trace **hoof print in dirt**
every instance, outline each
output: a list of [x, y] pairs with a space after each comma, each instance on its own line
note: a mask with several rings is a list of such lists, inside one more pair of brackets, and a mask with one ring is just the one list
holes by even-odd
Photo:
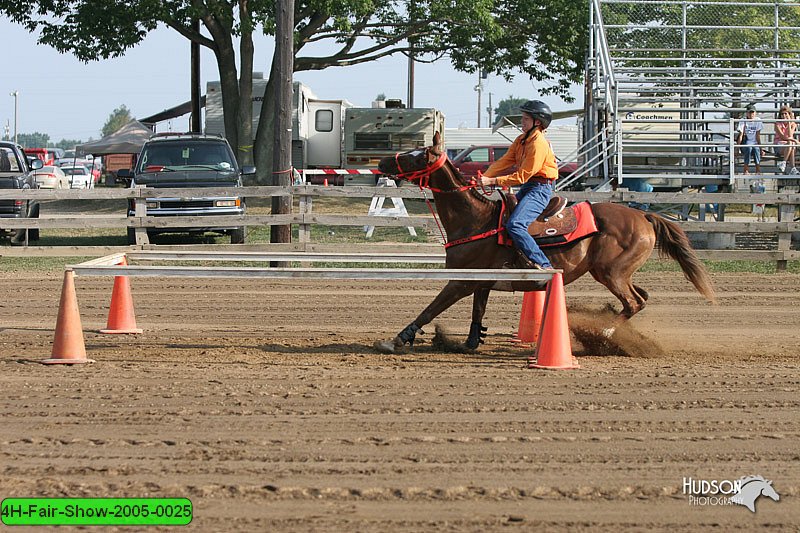
[[390, 354], [399, 354], [407, 352], [407, 347], [401, 344], [399, 345], [393, 340], [385, 340], [383, 341], [375, 341], [373, 346], [379, 353]]

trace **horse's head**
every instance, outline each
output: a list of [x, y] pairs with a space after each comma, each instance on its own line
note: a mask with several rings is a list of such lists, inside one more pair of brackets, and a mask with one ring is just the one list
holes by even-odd
[[410, 151], [382, 158], [377, 166], [382, 173], [393, 175], [397, 178], [412, 181], [419, 181], [419, 186], [427, 186], [432, 174], [446, 165], [448, 161], [441, 139], [440, 132], [435, 132], [432, 146], [417, 148]]
[[779, 502], [780, 498], [779, 494], [775, 490], [772, 485], [772, 481], [767, 481], [761, 488], [761, 494], [774, 500]]

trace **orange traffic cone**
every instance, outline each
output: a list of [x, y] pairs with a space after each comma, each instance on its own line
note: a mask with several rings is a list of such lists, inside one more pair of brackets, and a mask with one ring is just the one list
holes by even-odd
[[328, 180], [329, 179], [325, 178], [324, 177], [323, 186], [328, 187], [329, 185]]
[[581, 368], [572, 354], [567, 316], [565, 295], [563, 285], [563, 278], [561, 273], [556, 273], [548, 284], [546, 294], [545, 311], [541, 326], [535, 357], [535, 361], [529, 360], [528, 368], [559, 369], [573, 369]]
[[[127, 276], [115, 276], [115, 278], [106, 329], [100, 329], [100, 333], [109, 334], [140, 334], [144, 330], [137, 328], [134, 311], [129, 279]], [[120, 265], [126, 266], [128, 261], [124, 257]]]
[[544, 311], [545, 299], [545, 291], [530, 291], [524, 293], [519, 324], [518, 331], [512, 342], [526, 343], [527, 344], [537, 342], [539, 338], [539, 331]]
[[50, 359], [41, 360], [42, 364], [69, 364], [92, 363], [95, 361], [86, 358], [86, 354], [83, 334], [74, 282], [74, 271], [66, 271], [63, 281], [53, 345]]

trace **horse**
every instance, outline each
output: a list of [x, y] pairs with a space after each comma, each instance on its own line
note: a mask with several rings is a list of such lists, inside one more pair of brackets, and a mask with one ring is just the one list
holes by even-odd
[[[572, 243], [543, 249], [555, 269], [563, 270], [563, 284], [569, 284], [588, 272], [622, 302], [622, 310], [603, 334], [611, 338], [616, 327], [642, 310], [649, 297], [648, 292], [632, 282], [632, 276], [650, 257], [657, 242], [661, 254], [678, 261], [685, 276], [706, 299], [713, 303], [715, 299], [714, 290], [708, 274], [679, 225], [658, 215], [611, 203], [595, 203], [590, 206], [598, 231], [594, 234]], [[503, 204], [488, 198], [489, 191], [484, 191], [476, 181], [464, 178], [446, 156], [440, 134], [436, 131], [432, 145], [382, 158], [378, 164], [379, 171], [417, 184], [420, 188], [432, 191], [439, 218], [449, 240], [446, 246], [446, 268], [460, 269], [500, 269], [512, 264], [517, 252], [515, 248], [499, 244], [496, 235]], [[487, 329], [481, 324], [491, 290], [516, 291], [545, 290], [542, 282], [488, 282], [450, 281], [421, 313], [392, 340], [375, 342], [375, 349], [385, 353], [397, 353], [413, 346], [417, 333], [445, 310], [466, 296], [473, 295], [472, 318], [465, 348], [474, 352], [484, 340]]]
[[779, 501], [780, 497], [772, 486], [772, 481], [766, 480], [761, 476], [749, 476], [739, 479], [740, 487], [739, 492], [730, 498], [730, 502], [745, 506], [752, 512], [755, 512], [755, 502], [758, 497], [763, 495], [770, 498], [775, 501]]

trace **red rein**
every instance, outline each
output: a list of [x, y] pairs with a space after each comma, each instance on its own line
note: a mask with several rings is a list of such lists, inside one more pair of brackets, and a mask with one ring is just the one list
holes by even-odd
[[[436, 188], [430, 186], [430, 178], [432, 173], [442, 168], [447, 161], [447, 157], [445, 153], [440, 154], [437, 159], [423, 170], [404, 172], [401, 167], [398, 153], [395, 157], [396, 165], [399, 172], [397, 176], [410, 181], [418, 181], [418, 185], [420, 189], [428, 189], [433, 192], [444, 193], [451, 193], [460, 192], [479, 187], [479, 180], [472, 178], [468, 184], [457, 188], [444, 190]], [[476, 235], [447, 242], [444, 245], [445, 249], [454, 246], [490, 237], [497, 234], [504, 229], [501, 224], [498, 228]], [[442, 229], [430, 203], [430, 201], [426, 198], [428, 206], [438, 226], [444, 240], [446, 240]], [[487, 190], [480, 184], [484, 195], [491, 195], [491, 190]]]

